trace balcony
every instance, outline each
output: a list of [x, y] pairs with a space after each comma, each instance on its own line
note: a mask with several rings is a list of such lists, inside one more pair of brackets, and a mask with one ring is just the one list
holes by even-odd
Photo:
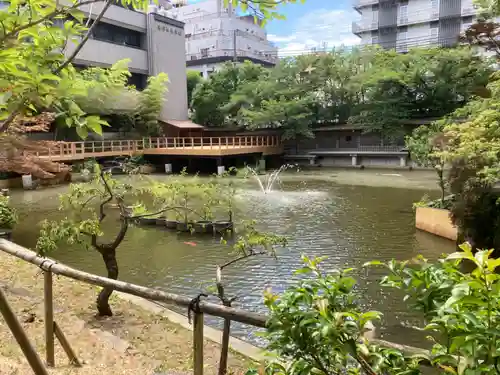
[[353, 7], [357, 10], [360, 8], [367, 6], [369, 6], [380, 3], [379, 2], [379, 0], [353, 0]]
[[[148, 73], [148, 65], [147, 52], [144, 50], [92, 39], [89, 39], [77, 56], [75, 62], [85, 65], [110, 66], [120, 60], [125, 59], [130, 59], [129, 68], [138, 72], [144, 73]], [[71, 54], [75, 48], [75, 44], [69, 44], [65, 54]]]
[[352, 32], [357, 35], [364, 32], [369, 32], [369, 31], [378, 29], [379, 26], [378, 21], [373, 21], [369, 22], [363, 21], [354, 21], [352, 24]]
[[[198, 60], [202, 60], [216, 58], [220, 57], [225, 58], [234, 58], [234, 49], [221, 49], [217, 50], [213, 50], [205, 51], [198, 53], [186, 54], [186, 60], [192, 62]], [[272, 64], [278, 63], [279, 59], [277, 53], [257, 52], [253, 51], [237, 50], [235, 55], [240, 58], [251, 58], [260, 61]], [[200, 62], [201, 65], [203, 62]]]

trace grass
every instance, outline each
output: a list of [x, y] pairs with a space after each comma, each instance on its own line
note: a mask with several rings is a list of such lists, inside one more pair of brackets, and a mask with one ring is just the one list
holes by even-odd
[[[59, 324], [78, 357], [84, 363], [82, 368], [71, 367], [63, 350], [56, 341], [56, 367], [49, 370], [50, 374], [65, 375], [108, 375], [147, 375], [164, 372], [174, 373], [192, 373], [192, 333], [161, 316], [152, 314], [129, 302], [116, 297], [111, 300], [115, 316], [108, 318], [95, 317], [95, 299], [97, 295], [96, 287], [58, 276], [54, 276], [54, 319]], [[21, 322], [24, 329], [43, 361], [45, 357], [44, 341], [43, 302], [43, 277], [41, 270], [32, 265], [11, 256], [0, 253], [0, 287], [5, 290], [9, 303]], [[33, 373], [17, 343], [0, 315], [0, 375], [23, 375]], [[216, 374], [220, 349], [218, 344], [206, 340], [204, 346], [205, 374]], [[249, 359], [231, 352], [228, 360], [229, 374], [243, 374], [252, 364]]]

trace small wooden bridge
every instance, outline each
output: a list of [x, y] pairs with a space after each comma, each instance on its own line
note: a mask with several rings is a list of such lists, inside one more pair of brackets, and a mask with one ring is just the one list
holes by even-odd
[[120, 140], [73, 142], [62, 142], [49, 151], [35, 154], [40, 158], [55, 161], [67, 161], [82, 160], [88, 158], [120, 156], [147, 155], [205, 156], [218, 157], [234, 155], [256, 154], [269, 155], [278, 155], [283, 153], [283, 147], [278, 136], [239, 136], [237, 137], [172, 137], [144, 138], [140, 140]]

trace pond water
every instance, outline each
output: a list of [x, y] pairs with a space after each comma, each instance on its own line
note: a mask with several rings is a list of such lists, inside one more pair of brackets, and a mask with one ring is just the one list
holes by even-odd
[[[267, 195], [259, 191], [256, 182], [250, 180], [244, 183], [238, 194], [238, 201], [245, 218], [256, 219], [262, 229], [287, 236], [290, 244], [279, 253], [277, 259], [257, 257], [228, 269], [224, 273], [228, 293], [239, 296], [236, 306], [255, 311], [266, 312], [262, 302], [262, 291], [269, 286], [276, 292], [282, 291], [296, 279], [292, 272], [300, 266], [300, 256], [302, 252], [310, 256], [328, 256], [325, 265], [336, 268], [358, 267], [370, 260], [407, 259], [421, 254], [432, 260], [455, 249], [452, 242], [415, 230], [412, 203], [421, 199], [424, 194], [436, 195], [434, 174], [427, 172], [332, 171], [319, 173], [303, 172], [284, 175], [277, 190]], [[201, 291], [204, 283], [214, 278], [216, 265], [227, 261], [231, 250], [212, 238], [192, 238], [161, 230], [132, 227], [118, 250], [120, 269], [120, 279], [193, 297]], [[425, 346], [423, 333], [405, 327], [419, 322], [419, 316], [405, 308], [400, 295], [392, 291], [381, 289], [378, 284], [383, 270], [358, 271], [360, 293], [364, 307], [384, 312], [383, 325], [377, 333], [384, 339], [408, 345]], [[58, 217], [58, 194], [65, 192], [66, 186], [46, 190], [12, 193], [13, 204], [20, 210], [21, 221], [14, 233], [14, 242], [32, 248], [36, 241], [38, 223], [44, 219]], [[52, 256], [67, 264], [88, 271], [104, 274], [104, 267], [98, 252], [69, 247], [60, 250]], [[234, 325], [234, 335], [258, 344], [260, 340], [251, 326]], [[116, 225], [115, 221], [106, 224], [111, 231]], [[220, 322], [213, 320], [209, 324], [218, 326]], [[168, 177], [156, 176], [160, 180]]]

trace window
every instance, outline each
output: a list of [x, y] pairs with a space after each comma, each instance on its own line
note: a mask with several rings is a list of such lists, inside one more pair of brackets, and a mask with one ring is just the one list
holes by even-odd
[[350, 136], [346, 136], [345, 139], [346, 142], [351, 142], [352, 140], [352, 136], [348, 135]]
[[147, 75], [143, 74], [135, 73], [131, 73], [128, 79], [128, 85], [133, 85], [138, 91], [142, 91], [146, 86], [147, 82]]
[[472, 24], [473, 22], [473, 17], [471, 16], [467, 16], [469, 17], [464, 17], [462, 23], [462, 31], [464, 31], [468, 29]]
[[141, 40], [142, 34], [139, 32], [121, 27], [105, 23], [101, 21], [95, 27], [92, 32], [91, 38], [97, 40], [128, 46], [137, 48], [141, 48]]
[[201, 56], [204, 57], [208, 57], [208, 48], [202, 48], [201, 50], [200, 48]]
[[408, 5], [400, 5], [399, 8], [399, 22], [404, 24], [408, 22]]
[[374, 45], [378, 44], [379, 43], [378, 36], [372, 36], [371, 39], [371, 44]]
[[431, 38], [437, 38], [438, 36], [439, 31], [439, 27], [437, 25], [435, 26], [431, 26], [430, 31]]

